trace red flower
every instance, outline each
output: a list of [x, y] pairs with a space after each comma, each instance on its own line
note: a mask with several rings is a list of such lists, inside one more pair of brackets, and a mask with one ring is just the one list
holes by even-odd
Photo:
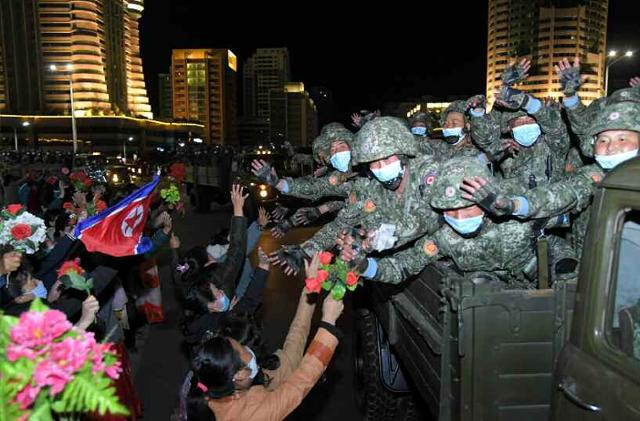
[[51, 185], [53, 185], [58, 181], [56, 177], [55, 176], [51, 176], [47, 178], [46, 182]]
[[13, 215], [17, 215], [19, 211], [21, 211], [23, 208], [21, 204], [11, 204], [7, 206], [6, 209], [9, 213]]
[[75, 181], [83, 181], [88, 178], [87, 177], [86, 173], [83, 171], [78, 171], [71, 173], [69, 176], [70, 180]]
[[175, 163], [170, 167], [169, 174], [170, 176], [174, 178], [180, 183], [182, 183], [185, 177], [185, 165], [182, 163]]
[[318, 270], [317, 278], [319, 281], [321, 283], [325, 281], [329, 278], [329, 272], [324, 270]]
[[72, 202], [66, 202], [63, 204], [63, 208], [67, 211], [71, 212], [75, 212], [76, 209]]
[[91, 187], [93, 183], [93, 181], [89, 178], [87, 178], [83, 180], [83, 184], [87, 187]]
[[77, 259], [65, 261], [57, 271], [58, 277], [74, 272], [81, 276], [84, 275], [84, 269], [80, 265], [80, 258], [75, 258]]
[[348, 272], [346, 276], [346, 278], [345, 282], [348, 286], [352, 286], [357, 284], [359, 277], [353, 272]]
[[320, 263], [324, 265], [329, 265], [331, 262], [333, 258], [333, 254], [329, 252], [321, 252], [319, 258], [320, 256]]
[[102, 200], [97, 200], [95, 204], [95, 209], [97, 213], [104, 211], [106, 208], [107, 210], [107, 204]]
[[305, 281], [306, 289], [310, 292], [315, 293], [319, 293], [321, 290], [321, 286], [322, 282], [316, 277], [317, 278], [309, 278], [305, 279]]
[[23, 240], [29, 238], [32, 234], [32, 230], [30, 226], [26, 224], [17, 224], [11, 229], [11, 233], [12, 237], [16, 240]]

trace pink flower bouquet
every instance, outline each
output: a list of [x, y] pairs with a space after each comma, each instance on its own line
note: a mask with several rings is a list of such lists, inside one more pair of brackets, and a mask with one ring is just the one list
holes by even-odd
[[128, 415], [127, 409], [118, 402], [112, 382], [119, 377], [121, 369], [115, 353], [109, 344], [97, 343], [92, 333], [75, 330], [64, 314], [56, 310], [50, 310], [37, 299], [28, 312], [23, 313], [19, 319], [8, 316], [0, 316], [0, 414], [0, 418], [16, 420], [39, 419], [52, 419], [52, 413], [57, 413], [61, 419], [76, 414], [97, 412], [101, 414]]

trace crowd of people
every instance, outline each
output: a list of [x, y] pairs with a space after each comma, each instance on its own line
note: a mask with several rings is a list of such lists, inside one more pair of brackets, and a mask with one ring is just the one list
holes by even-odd
[[[575, 278], [593, 195], [607, 172], [638, 155], [640, 132], [640, 79], [632, 79], [629, 87], [584, 106], [577, 93], [584, 80], [578, 62], [561, 61], [556, 68], [564, 97], [561, 103], [540, 99], [516, 88], [528, 78], [530, 63], [525, 59], [508, 67], [502, 76], [503, 86], [490, 113], [483, 95], [452, 103], [441, 115], [442, 137], [429, 136], [435, 130], [429, 114], [417, 113], [408, 120], [365, 111], [353, 116], [356, 133], [337, 122], [324, 125], [311, 150], [318, 169], [309, 177], [281, 177], [265, 159], [252, 162], [253, 174], [285, 195], [311, 200], [315, 206], [293, 209], [278, 206], [271, 213], [257, 208], [240, 185], [231, 186], [232, 214], [229, 229], [214, 228], [209, 243], [182, 250], [180, 238], [173, 231], [173, 216], [181, 209], [158, 193], [154, 198], [145, 228], [152, 246], [143, 254], [121, 258], [87, 250], [73, 235], [77, 224], [117, 203], [136, 187], [114, 190], [93, 181], [88, 174], [63, 168], [53, 172], [31, 171], [24, 177], [4, 182], [4, 206], [15, 203], [46, 222], [46, 239], [38, 251], [28, 256], [4, 243], [0, 263], [0, 304], [5, 314], [21, 315], [36, 298], [65, 313], [78, 329], [95, 331], [98, 338], [115, 343], [125, 371], [117, 382], [119, 398], [130, 410], [130, 420], [142, 414], [132, 383], [126, 345], [141, 322], [158, 323], [164, 321], [155, 257], [163, 248], [171, 251], [171, 280], [179, 292], [183, 312], [182, 331], [192, 365], [179, 389], [179, 403], [172, 418], [178, 420], [283, 420], [301, 403], [328, 365], [342, 335], [336, 325], [345, 305], [331, 293], [323, 300], [321, 321], [308, 347], [312, 317], [319, 297], [315, 288], [300, 286], [300, 300], [284, 343], [277, 351], [267, 350], [258, 315], [271, 265], [279, 265], [286, 274], [305, 273], [306, 279], [318, 279], [322, 251], [335, 251], [361, 282], [401, 283], [421, 272], [429, 264], [440, 261], [457, 274], [478, 274], [507, 288], [546, 288], [556, 282]], [[273, 238], [281, 238], [292, 228], [309, 224], [328, 214], [336, 215], [303, 244], [289, 244], [268, 255], [257, 245], [264, 229], [270, 227]], [[76, 258], [95, 281], [90, 294], [63, 286], [57, 274], [61, 265]], [[249, 255], [257, 253], [257, 266], [250, 264]]]

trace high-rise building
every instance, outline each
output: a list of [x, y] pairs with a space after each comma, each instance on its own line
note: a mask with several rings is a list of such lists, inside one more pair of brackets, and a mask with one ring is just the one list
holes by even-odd
[[285, 84], [290, 81], [290, 66], [289, 53], [286, 48], [267, 48], [263, 49], [259, 49], [245, 62], [243, 70], [243, 95], [244, 117], [268, 119], [270, 114], [269, 105], [271, 89], [282, 90]]
[[71, 92], [73, 92], [75, 116], [88, 116], [114, 113], [153, 118], [148, 100], [140, 55], [138, 22], [144, 9], [144, 0], [1, 0], [0, 5], [0, 109], [7, 113], [70, 114]]
[[227, 49], [181, 49], [173, 50], [172, 59], [173, 113], [174, 119], [181, 120], [198, 121], [205, 125], [205, 137], [208, 142], [223, 144], [237, 144], [237, 101], [236, 97], [237, 87], [237, 59], [234, 53]]
[[164, 119], [173, 119], [173, 107], [172, 77], [171, 73], [164, 74], [158, 74], [158, 101], [159, 99], [158, 108], [159, 118]]
[[270, 136], [271, 140], [278, 143], [287, 141], [294, 146], [309, 146], [318, 133], [318, 116], [316, 107], [313, 101], [305, 90], [303, 83], [288, 83], [280, 90], [274, 89], [270, 91]]
[[487, 67], [486, 96], [491, 105], [495, 99], [495, 91], [499, 91], [501, 84], [501, 74], [507, 65], [525, 56], [532, 59], [532, 68], [529, 79], [521, 85], [520, 89], [542, 98], [550, 97], [557, 98], [562, 96], [557, 77], [554, 70], [554, 65], [563, 58], [573, 59], [579, 57], [582, 63], [582, 73], [589, 76], [589, 80], [581, 88], [579, 93], [585, 103], [589, 103], [604, 94], [608, 0], [489, 0]]

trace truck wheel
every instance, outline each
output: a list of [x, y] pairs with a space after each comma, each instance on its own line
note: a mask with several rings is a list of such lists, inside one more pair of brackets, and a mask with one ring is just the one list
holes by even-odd
[[356, 323], [357, 332], [354, 343], [355, 373], [355, 385], [356, 401], [364, 416], [362, 420], [371, 421], [389, 421], [394, 420], [403, 401], [403, 395], [391, 392], [385, 388], [380, 379], [380, 357], [377, 336], [377, 321], [374, 314], [366, 310], [361, 310]]

